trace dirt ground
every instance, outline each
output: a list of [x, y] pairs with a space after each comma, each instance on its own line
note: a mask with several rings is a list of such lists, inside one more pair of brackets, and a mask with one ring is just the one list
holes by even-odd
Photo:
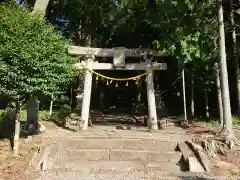
[[[17, 159], [12, 156], [12, 150], [10, 141], [7, 139], [0, 139], [0, 180], [27, 180], [26, 175], [25, 173], [30, 161], [32, 158], [34, 153], [39, 151], [41, 146], [42, 138], [43, 138], [41, 134], [35, 136], [31, 136], [27, 138], [20, 138], [20, 155]], [[47, 129], [53, 129], [53, 130], [57, 128], [57, 124], [50, 122], [43, 122], [43, 123]]]
[[5, 140], [0, 140], [0, 180], [7, 180], [5, 179], [11, 180], [15, 180], [19, 179], [24, 180], [26, 179], [25, 174], [26, 167], [27, 167], [29, 162], [32, 157], [33, 153], [39, 150], [40, 144], [40, 137], [35, 136], [37, 137], [35, 137], [31, 139], [20, 139], [20, 145], [21, 143], [20, 151], [20, 155], [17, 159], [12, 156], [12, 151], [9, 140], [3, 139]]
[[[21, 153], [19, 158], [12, 158], [12, 151], [8, 140], [0, 140], [0, 180], [27, 180], [25, 174], [26, 169], [33, 154], [35, 152], [39, 150], [41, 142], [41, 135], [26, 139], [21, 139], [21, 146], [20, 151]], [[211, 173], [212, 175], [229, 177], [226, 179], [239, 179], [240, 175], [239, 165], [240, 163], [240, 151], [228, 151], [225, 156], [219, 157], [219, 159], [212, 161], [213, 165], [212, 171]], [[206, 126], [198, 125], [194, 125], [186, 129], [186, 133], [191, 134], [199, 135], [205, 133], [207, 134], [216, 132], [215, 128]], [[55, 124], [48, 122], [44, 122], [44, 125], [49, 129], [53, 129], [57, 127]], [[240, 131], [236, 131], [236, 135], [240, 138]]]
[[[240, 179], [240, 165], [239, 167], [240, 161], [240, 150], [235, 150], [237, 149], [233, 150], [227, 150], [225, 151], [225, 155], [219, 157], [213, 160], [211, 160], [212, 165], [211, 174], [217, 176], [223, 176], [230, 180], [231, 179]], [[203, 134], [215, 134], [217, 131], [216, 127], [199, 124], [193, 124], [193, 125], [189, 127], [186, 129], [186, 133], [190, 134], [194, 134], [197, 136], [199, 136]], [[239, 140], [240, 138], [240, 132], [239, 130], [235, 130], [235, 135], [236, 135]]]

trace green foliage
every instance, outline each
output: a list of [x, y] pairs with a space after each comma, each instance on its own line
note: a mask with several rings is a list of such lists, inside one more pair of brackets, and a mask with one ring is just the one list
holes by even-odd
[[[214, 58], [213, 56], [216, 49], [216, 40], [218, 36], [217, 33], [217, 20], [213, 1], [208, 1], [206, 0], [202, 1], [190, 0], [188, 1], [158, 1], [158, 8], [157, 19], [160, 19], [160, 21], [151, 21], [153, 27], [158, 28], [161, 33], [155, 41], [155, 44], [158, 40], [161, 44], [161, 46], [157, 45], [156, 48], [161, 51], [168, 51], [172, 55], [176, 56], [180, 61], [180, 63], [185, 63], [192, 62], [197, 66], [199, 61], [208, 61]], [[148, 19], [153, 19], [150, 15]], [[174, 49], [171, 47], [175, 47]]]
[[240, 117], [233, 117], [233, 125], [236, 129], [240, 129]]
[[63, 108], [64, 110], [66, 106], [67, 107], [69, 103], [69, 98], [67, 96], [61, 95], [61, 96], [56, 98], [54, 101], [53, 105], [53, 109], [58, 109], [58, 110]]
[[[83, 38], [84, 40], [86, 34], [91, 33], [91, 38], [94, 44], [103, 44], [104, 40], [106, 42], [114, 22], [114, 15], [116, 11], [116, 5], [115, 0], [108, 0], [104, 1], [100, 0], [73, 0], [69, 1], [63, 0], [54, 0], [50, 2], [50, 6], [49, 10], [52, 11], [48, 14], [48, 18], [57, 26], [57, 28], [62, 30], [64, 35], [65, 36], [72, 39], [79, 44], [79, 39]], [[57, 22], [55, 17], [63, 19], [70, 21], [66, 23]], [[81, 31], [81, 37], [79, 37], [79, 31]], [[89, 22], [90, 27], [86, 28]]]
[[209, 89], [215, 80], [215, 75], [212, 70], [213, 68], [213, 64], [217, 58], [218, 50], [217, 41], [218, 37], [216, 5], [213, 0], [209, 1], [208, 0], [198, 1], [194, 0], [182, 1], [177, 0], [175, 1], [157, 1], [157, 11], [153, 14], [148, 14], [147, 19], [150, 26], [158, 32], [153, 43], [154, 48], [170, 55], [176, 58], [180, 66], [185, 66], [192, 67], [187, 69], [187, 71], [191, 71], [190, 74], [194, 74], [195, 80], [195, 85], [196, 89], [200, 88]]
[[2, 110], [0, 110], [0, 121], [3, 121], [4, 119], [4, 111]]
[[65, 105], [62, 106], [62, 108], [53, 110], [53, 112], [51, 116], [50, 117], [49, 112], [45, 111], [41, 111], [41, 115], [39, 119], [43, 121], [51, 121], [61, 126], [62, 125], [64, 125], [66, 117], [70, 114], [71, 110], [71, 107], [70, 107], [65, 104]]
[[[175, 56], [181, 60], [181, 62], [186, 62], [198, 60], [208, 60], [212, 58], [212, 52], [216, 50], [214, 42], [217, 38], [217, 23], [214, 0], [209, 1], [207, 0], [200, 1], [194, 0], [180, 1], [182, 0], [168, 1], [156, 1], [155, 10], [149, 7], [146, 0], [131, 1], [127, 0], [109, 0], [105, 1], [97, 0], [93, 1], [83, 0], [74, 0], [70, 1], [60, 0], [54, 0], [51, 4], [51, 10], [50, 19], [57, 17], [63, 18], [69, 20], [69, 23], [66, 23], [63, 28], [65, 33], [72, 37], [78, 42], [78, 27], [82, 21], [81, 29], [87, 25], [83, 23], [87, 18], [92, 22], [88, 30], [97, 46], [118, 46], [133, 47], [135, 48], [140, 46], [147, 47], [153, 43], [156, 49]], [[109, 39], [111, 33], [115, 34]]]
[[[20, 120], [22, 121], [26, 121], [27, 117], [27, 113], [26, 110], [22, 110], [20, 114]], [[5, 110], [0, 109], [0, 121], [3, 121], [4, 119], [4, 114]]]
[[239, 9], [235, 12], [238, 14], [240, 14], [240, 9]]
[[219, 121], [216, 119], [209, 119], [201, 117], [199, 117], [194, 120], [199, 123], [204, 125], [215, 126], [219, 126]]
[[[39, 120], [47, 120], [51, 119], [49, 115], [49, 111], [47, 110], [41, 110], [37, 113], [39, 113]], [[64, 106], [64, 107], [58, 110], [54, 110], [53, 115], [53, 116], [57, 116], [58, 114], [62, 114], [62, 112], [67, 113], [65, 112], [70, 112], [70, 109], [69, 108]], [[22, 110], [20, 114], [20, 120], [22, 121], [26, 121], [27, 117], [27, 114], [26, 110]], [[0, 110], [0, 121], [3, 121], [4, 119], [4, 111], [6, 110]]]
[[[195, 121], [201, 124], [211, 126], [215, 126], [215, 127], [219, 126], [219, 120], [217, 119], [209, 119], [198, 117], [200, 118], [196, 118]], [[238, 117], [233, 117], [233, 125], [235, 129], [240, 129], [240, 118]]]
[[[210, 72], [213, 67], [213, 63], [216, 59], [218, 52], [217, 41], [218, 37], [216, 4], [214, 0], [202, 0], [204, 1], [190, 0], [156, 1], [154, 8], [150, 8], [146, 0], [131, 1], [127, 0], [108, 0], [104, 1], [100, 0], [91, 1], [87, 0], [73, 0], [69, 1], [61, 0], [55, 0], [50, 4], [49, 15], [49, 19], [53, 20], [57, 17], [66, 19], [70, 22], [61, 25], [65, 35], [74, 39], [76, 44], [80, 44], [78, 35], [80, 31], [90, 35], [94, 46], [105, 47], [124, 46], [128, 48], [133, 48], [142, 47], [147, 48], [150, 46], [163, 53], [169, 55], [178, 60], [179, 65], [183, 66], [190, 63], [196, 78], [196, 86], [200, 86], [205, 88], [209, 88], [214, 80], [214, 73]], [[89, 24], [85, 24], [86, 16], [91, 23], [89, 28]], [[207, 71], [206, 67], [210, 68]]]
[[38, 14], [31, 14], [29, 11], [21, 9], [18, 5], [11, 3], [9, 4], [1, 4], [0, 7], [0, 85], [0, 94], [4, 94], [14, 99], [20, 99], [25, 97], [28, 95], [51, 95], [51, 93], [57, 94], [59, 92], [69, 83], [69, 81], [76, 73], [73, 68], [73, 65], [77, 59], [67, 56], [67, 49], [69, 45], [69, 42], [60, 37], [52, 25], [46, 23], [46, 22], [42, 16]]

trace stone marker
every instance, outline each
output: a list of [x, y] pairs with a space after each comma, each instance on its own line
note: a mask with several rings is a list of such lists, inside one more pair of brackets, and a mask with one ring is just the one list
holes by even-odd
[[201, 165], [196, 157], [190, 157], [188, 158], [189, 166], [189, 171], [192, 172], [205, 172], [205, 171]]
[[195, 155], [194, 153], [186, 143], [182, 142], [178, 142], [177, 147], [177, 148], [182, 154], [183, 165], [187, 167], [185, 168], [191, 172], [205, 172], [204, 168], [203, 167], [196, 156]]

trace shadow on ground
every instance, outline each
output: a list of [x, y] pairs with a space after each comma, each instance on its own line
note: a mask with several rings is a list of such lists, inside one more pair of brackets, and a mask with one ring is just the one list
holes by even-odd
[[[14, 120], [10, 119], [4, 119], [0, 121], [0, 140], [4, 140], [5, 139], [9, 140], [9, 141], [11, 148], [13, 148], [14, 138], [15, 122]], [[20, 138], [26, 138], [32, 133], [28, 133], [24, 131], [23, 132], [23, 128], [21, 128], [20, 134]], [[25, 127], [24, 126], [26, 123], [22, 121], [21, 120], [20, 124], [21, 127]]]
[[180, 178], [182, 180], [220, 180], [215, 178], [199, 177], [195, 177], [188, 175], [185, 175], [177, 177]]

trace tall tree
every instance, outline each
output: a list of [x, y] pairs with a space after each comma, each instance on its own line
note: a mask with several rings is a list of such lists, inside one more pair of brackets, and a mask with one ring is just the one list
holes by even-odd
[[194, 92], [195, 86], [194, 75], [194, 71], [192, 67], [191, 76], [191, 119], [193, 120], [195, 116], [195, 96]]
[[184, 124], [187, 123], [187, 110], [186, 97], [186, 93], [185, 78], [185, 71], [183, 66], [182, 69], [182, 85], [183, 99], [183, 103], [184, 117]]
[[[34, 125], [36, 130], [37, 129], [38, 129], [39, 124], [38, 121], [38, 115], [39, 103], [37, 97], [35, 96], [30, 95], [27, 106], [27, 124], [26, 129], [28, 129], [30, 124]], [[46, 12], [46, 11], [49, 1], [50, 0], [36, 0], [34, 4], [33, 10], [32, 13], [41, 13], [44, 17]], [[31, 3], [33, 3], [32, 1]]]
[[215, 62], [214, 67], [215, 72], [216, 84], [217, 89], [218, 105], [219, 113], [220, 121], [220, 125], [222, 128], [223, 124], [223, 114], [222, 99], [222, 95], [220, 82], [220, 78], [219, 67], [218, 62]]
[[66, 51], [70, 43], [61, 37], [55, 31], [53, 26], [47, 24], [42, 16], [38, 14], [33, 15], [26, 10], [21, 9], [19, 5], [11, 3], [12, 4], [1, 4], [0, 7], [0, 81], [0, 94], [8, 96], [11, 100], [15, 102], [16, 111], [17, 113], [15, 122], [14, 145], [14, 155], [19, 155], [19, 145], [20, 121], [19, 116], [21, 109], [22, 100], [31, 95], [36, 97], [38, 95], [45, 95], [49, 96], [53, 93], [61, 93], [65, 86], [75, 74], [73, 68], [73, 64], [76, 63], [75, 59], [67, 55]]
[[224, 24], [223, 11], [223, 7], [222, 0], [218, 0], [218, 18], [219, 34], [220, 38], [219, 36], [220, 56], [220, 76], [222, 93], [223, 113], [223, 118], [224, 116], [223, 123], [223, 127], [222, 132], [225, 133], [226, 137], [231, 139], [232, 138], [234, 134], [233, 135], [232, 119], [230, 101], [229, 91], [228, 76], [227, 65], [226, 58], [225, 39]]
[[240, 79], [239, 62], [237, 50], [237, 44], [236, 31], [235, 18], [233, 4], [234, 4], [234, 0], [230, 0], [229, 2], [230, 12], [231, 30], [232, 40], [232, 48], [233, 60], [235, 69], [236, 77], [237, 93], [237, 115], [240, 115]]

